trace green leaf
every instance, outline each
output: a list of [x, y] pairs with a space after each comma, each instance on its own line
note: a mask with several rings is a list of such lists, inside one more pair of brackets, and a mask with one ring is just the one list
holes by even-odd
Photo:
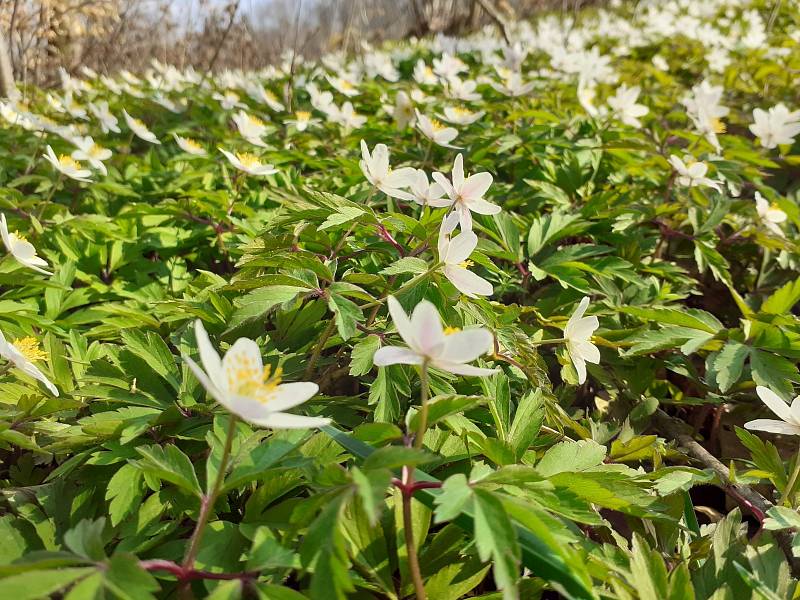
[[300, 293], [309, 289], [297, 286], [285, 285], [274, 285], [253, 290], [237, 300], [238, 307], [232, 314], [228, 320], [228, 331], [232, 330], [247, 320], [260, 317], [275, 307], [293, 300]]
[[137, 557], [131, 554], [117, 553], [108, 561], [105, 573], [105, 584], [120, 600], [148, 600], [156, 597], [151, 592], [159, 591], [160, 587], [155, 578], [148, 572], [140, 567]]
[[725, 329], [721, 322], [713, 315], [703, 310], [683, 307], [679, 309], [675, 308], [623, 306], [618, 309], [622, 313], [631, 315], [643, 320], [655, 322], [661, 325], [673, 325], [703, 331], [710, 334], [716, 334]]
[[461, 513], [463, 509], [472, 496], [472, 490], [465, 475], [460, 473], [451, 476], [444, 481], [441, 488], [441, 493], [435, 497], [434, 502], [436, 506], [435, 513], [435, 523], [440, 523], [452, 520]]
[[330, 293], [328, 299], [328, 308], [335, 314], [336, 324], [339, 334], [343, 340], [347, 340], [355, 335], [357, 323], [364, 320], [364, 316], [359, 306], [352, 301], [339, 294]]
[[750, 356], [750, 363], [753, 379], [758, 385], [768, 387], [777, 393], [786, 397], [791, 396], [793, 391], [792, 383], [800, 382], [800, 373], [794, 363], [784, 358], [761, 350], [751, 349]]
[[132, 464], [123, 464], [114, 474], [108, 482], [105, 498], [109, 502], [108, 511], [112, 526], [116, 526], [135, 509], [139, 506], [145, 490], [143, 483], [143, 472]]
[[537, 437], [544, 419], [544, 397], [541, 388], [527, 393], [519, 401], [508, 437], [508, 440], [518, 459], [525, 453]]
[[760, 309], [762, 313], [778, 315], [783, 315], [789, 313], [794, 306], [800, 301], [800, 278], [795, 280], [788, 282], [776, 291], [768, 298], [763, 303]]
[[313, 600], [347, 600], [347, 594], [355, 590], [348, 572], [350, 563], [341, 529], [341, 515], [347, 496], [339, 493], [327, 502], [319, 515], [311, 525], [301, 545], [300, 552], [304, 565], [309, 566], [313, 565], [313, 573], [311, 578], [310, 595]]
[[[450, 416], [464, 412], [484, 403], [487, 398], [480, 396], [446, 395], [437, 396], [428, 400], [428, 420], [427, 422], [429, 427]], [[418, 429], [420, 414], [418, 410], [410, 419], [409, 429], [415, 431]]]
[[373, 357], [376, 351], [380, 348], [381, 344], [380, 338], [375, 335], [369, 335], [354, 345], [351, 354], [351, 361], [349, 374], [353, 376], [360, 376], [369, 373], [373, 366]]
[[84, 568], [63, 568], [56, 570], [39, 570], [22, 573], [0, 579], [0, 597], [5, 599], [22, 600], [40, 600], [62, 590], [80, 579], [97, 572], [93, 566]]
[[365, 210], [352, 206], [342, 206], [336, 207], [336, 211], [327, 217], [325, 221], [317, 227], [319, 231], [354, 220], [365, 214]]
[[602, 463], [605, 458], [607, 451], [605, 447], [591, 440], [581, 440], [576, 442], [572, 441], [563, 441], [551, 447], [542, 457], [536, 465], [536, 471], [543, 476], [547, 477], [564, 472], [575, 472], [596, 466]]
[[408, 273], [421, 274], [428, 270], [428, 264], [425, 260], [415, 257], [403, 257], [381, 270], [381, 273], [385, 275], [395, 275]]
[[363, 469], [376, 469], [380, 468], [389, 469], [396, 469], [405, 466], [414, 467], [418, 465], [429, 463], [438, 460], [436, 456], [424, 450], [401, 446], [387, 446], [373, 451], [363, 463]]
[[800, 529], [800, 514], [795, 510], [782, 506], [773, 506], [766, 513], [767, 518], [764, 520], [763, 525], [766, 530]]
[[731, 388], [740, 378], [744, 365], [745, 361], [749, 355], [750, 351], [749, 347], [738, 342], [732, 340], [727, 342], [720, 352], [717, 355], [713, 365], [716, 377], [716, 381], [720, 391], [725, 392]]
[[99, 561], [105, 558], [103, 535], [103, 531], [105, 527], [105, 518], [100, 518], [95, 520], [85, 519], [81, 520], [77, 525], [64, 534], [64, 544], [73, 552], [77, 555], [95, 561]]
[[173, 387], [176, 391], [180, 389], [180, 384], [178, 378], [178, 370], [175, 359], [162, 337], [153, 332], [143, 332], [132, 329], [121, 331], [121, 336], [126, 348], [144, 361]]
[[376, 524], [385, 505], [385, 497], [393, 475], [389, 469], [383, 469], [363, 471], [354, 466], [351, 470], [352, 479], [356, 486], [356, 490], [371, 525]]
[[641, 600], [663, 600], [669, 597], [668, 590], [667, 571], [662, 558], [656, 551], [650, 549], [642, 537], [634, 532], [632, 545], [630, 566], [631, 572], [631, 584]]
[[519, 598], [517, 586], [520, 564], [520, 548], [511, 521], [501, 503], [492, 492], [477, 487], [473, 490], [474, 522], [474, 534], [479, 557], [484, 561], [492, 560], [494, 578], [498, 589], [502, 590], [504, 600], [513, 600]]
[[137, 447], [136, 450], [144, 459], [136, 461], [135, 465], [146, 473], [173, 484], [198, 497], [202, 497], [202, 491], [191, 460], [176, 446], [171, 444], [162, 447], [154, 445]]

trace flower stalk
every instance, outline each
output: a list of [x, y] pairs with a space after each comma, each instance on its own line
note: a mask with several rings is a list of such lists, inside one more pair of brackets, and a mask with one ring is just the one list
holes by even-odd
[[427, 427], [429, 407], [428, 402], [429, 389], [428, 380], [428, 361], [426, 360], [421, 365], [420, 371], [421, 401], [421, 406], [419, 416], [419, 422], [414, 442], [414, 447], [418, 449], [422, 447], [425, 434]]

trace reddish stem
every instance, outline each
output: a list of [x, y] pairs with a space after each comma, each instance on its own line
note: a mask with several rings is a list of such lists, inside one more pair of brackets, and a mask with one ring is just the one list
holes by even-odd
[[259, 576], [259, 571], [250, 571], [231, 573], [216, 573], [182, 566], [172, 561], [160, 559], [152, 559], [139, 561], [139, 566], [146, 571], [166, 571], [176, 576], [182, 582], [200, 579], [217, 580], [235, 580], [239, 579], [244, 580], [253, 579]]

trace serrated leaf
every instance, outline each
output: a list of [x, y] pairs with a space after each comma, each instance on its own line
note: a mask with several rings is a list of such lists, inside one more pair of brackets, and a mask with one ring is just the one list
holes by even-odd
[[135, 449], [144, 459], [134, 463], [143, 471], [175, 485], [194, 495], [201, 497], [202, 491], [193, 466], [189, 458], [176, 446], [172, 444], [164, 446], [140, 446]]

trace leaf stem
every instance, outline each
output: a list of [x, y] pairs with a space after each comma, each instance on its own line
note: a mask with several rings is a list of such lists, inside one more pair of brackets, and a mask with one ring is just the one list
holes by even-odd
[[193, 569], [194, 564], [206, 525], [223, 483], [236, 429], [237, 416], [231, 415], [224, 447], [215, 481], [209, 493], [201, 497], [201, 510], [182, 564], [183, 569]]
[[413, 473], [409, 467], [403, 467], [403, 476], [404, 486], [402, 489], [402, 505], [404, 537], [407, 552], [409, 572], [413, 583], [417, 600], [426, 600], [426, 594], [422, 577], [419, 565], [419, 561], [413, 535], [412, 507], [413, 491], [410, 490], [413, 485]]
[[428, 364], [426, 359], [421, 366], [420, 382], [421, 388], [421, 406], [419, 418], [419, 423], [414, 442], [414, 447], [420, 449], [423, 444], [424, 435], [427, 429], [429, 405], [428, 404]]
[[304, 374], [304, 376], [307, 380], [311, 375], [318, 361], [326, 343], [333, 333], [336, 325], [336, 321], [335, 318], [331, 318], [327, 326], [314, 349], [310, 358]]
[[798, 477], [800, 474], [800, 449], [795, 457], [795, 464], [787, 484], [782, 493], [777, 505], [782, 506], [787, 499], [789, 499], [796, 485]]

